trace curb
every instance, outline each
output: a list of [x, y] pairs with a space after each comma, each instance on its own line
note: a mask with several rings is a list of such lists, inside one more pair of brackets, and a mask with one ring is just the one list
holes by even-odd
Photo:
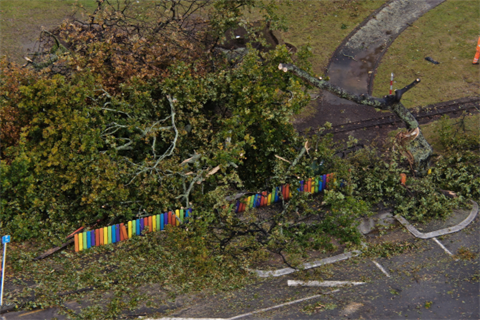
[[[347, 35], [336, 49], [330, 58], [324, 72], [327, 77], [331, 65], [333, 60], [344, 48], [347, 42], [362, 28], [372, 19], [374, 19], [378, 13], [397, 0], [389, 0], [382, 5], [365, 19]], [[373, 71], [368, 80], [367, 91], [368, 95], [371, 95], [373, 91], [373, 84], [377, 71], [377, 69], [381, 62], [385, 54], [391, 45], [399, 35], [409, 27], [410, 27], [410, 24], [407, 24], [400, 29], [395, 35], [390, 38], [390, 41], [387, 42], [378, 57], [371, 71]], [[416, 21], [420, 18], [426, 13], [430, 11], [446, 1], [447, 0], [439, 0], [439, 2], [434, 6], [415, 20]]]
[[415, 237], [423, 239], [428, 239], [452, 233], [458, 232], [466, 227], [474, 220], [478, 213], [478, 204], [472, 199], [473, 207], [468, 217], [464, 220], [455, 226], [427, 233], [423, 233], [419, 231], [409, 223], [406, 219], [399, 215], [395, 215], [395, 218], [411, 232]]
[[335, 50], [331, 57], [329, 58], [327, 66], [325, 68], [325, 72], [324, 72], [326, 76], [328, 75], [328, 71], [330, 68], [331, 63], [335, 56], [339, 54], [339, 52], [343, 49], [345, 45], [353, 36], [356, 33], [363, 27], [374, 17], [387, 6], [388, 6], [393, 2], [396, 0], [389, 0], [382, 5], [373, 12], [359, 24], [344, 38], [340, 44]]
[[293, 273], [297, 271], [309, 269], [319, 267], [323, 265], [329, 264], [344, 260], [360, 255], [362, 251], [357, 250], [353, 251], [326, 258], [316, 261], [309, 263], [305, 263], [301, 265], [298, 269], [289, 268], [279, 269], [274, 271], [252, 270], [248, 270], [257, 273], [258, 276], [263, 278], [271, 276], [277, 277]]

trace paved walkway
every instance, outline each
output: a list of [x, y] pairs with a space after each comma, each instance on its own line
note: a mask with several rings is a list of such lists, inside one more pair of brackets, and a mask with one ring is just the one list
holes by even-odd
[[[478, 233], [480, 229], [480, 219], [477, 217], [472, 224], [460, 232], [446, 235], [440, 241], [432, 239], [415, 239], [401, 227], [390, 231], [384, 236], [370, 238], [374, 243], [388, 241], [399, 243], [410, 243], [411, 248], [400, 254], [384, 257], [374, 257], [363, 256], [350, 260], [343, 261], [321, 268], [302, 271], [280, 277], [272, 277], [235, 291], [221, 293], [214, 297], [207, 296], [193, 304], [179, 309], [169, 317], [151, 317], [146, 319], [181, 320], [195, 318], [233, 320], [240, 319], [412, 319], [478, 319], [480, 313], [478, 303], [478, 276], [479, 256]], [[358, 285], [332, 288], [305, 286], [288, 286], [289, 280], [346, 281], [354, 282]], [[443, 228], [449, 224], [445, 222], [435, 227]]]
[[[357, 94], [372, 92], [373, 79], [377, 68], [384, 54], [396, 37], [421, 16], [446, 0], [393, 0], [388, 2], [371, 15], [348, 36], [337, 49], [331, 59], [327, 69], [327, 74], [330, 78], [330, 82]], [[316, 114], [304, 122], [296, 125], [297, 129], [301, 131], [321, 125], [328, 121], [335, 125], [347, 124], [351, 121], [359, 121], [379, 117], [379, 113], [372, 108], [341, 99], [330, 93], [324, 92], [322, 99], [316, 103]]]

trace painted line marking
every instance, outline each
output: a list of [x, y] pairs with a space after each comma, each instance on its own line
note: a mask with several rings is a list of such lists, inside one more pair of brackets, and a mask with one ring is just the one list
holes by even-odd
[[174, 317], [152, 318], [148, 318], [143, 320], [233, 320], [242, 318], [256, 314], [261, 313], [275, 309], [290, 305], [309, 300], [317, 298], [334, 293], [341, 291], [338, 289], [332, 291], [312, 296], [292, 301], [274, 306], [267, 308], [261, 309], [251, 312], [239, 315], [229, 318], [190, 318]]
[[[455, 256], [435, 237], [431, 238], [448, 254], [453, 257]], [[455, 261], [458, 261], [458, 259], [455, 259]]]
[[313, 296], [300, 299], [285, 303], [281, 304], [271, 307], [262, 309], [248, 313], [229, 318], [228, 319], [228, 320], [232, 320], [239, 319], [245, 317], [250, 316], [254, 314], [261, 313], [286, 306], [290, 305], [309, 300], [321, 297], [325, 295], [334, 293], [340, 291], [339, 289], [333, 291]]
[[300, 266], [299, 269], [286, 268], [273, 271], [251, 270], [249, 271], [255, 272], [260, 277], [267, 277], [271, 276], [276, 277], [281, 276], [295, 272], [301, 270], [305, 270], [329, 264], [348, 259], [355, 256], [357, 256], [362, 253], [357, 250], [353, 251], [326, 258], [310, 263], [305, 263]]
[[423, 239], [429, 239], [435, 237], [452, 233], [457, 232], [465, 228], [474, 220], [477, 215], [479, 210], [478, 205], [475, 201], [471, 200], [473, 204], [472, 209], [469, 215], [461, 222], [455, 226], [427, 233], [422, 233], [419, 231], [404, 218], [398, 214], [394, 217], [411, 232], [415, 237]]
[[304, 281], [292, 280], [288, 280], [287, 282], [288, 286], [312, 286], [327, 287], [348, 286], [354, 286], [364, 284], [367, 282], [340, 281]]
[[373, 260], [372, 261], [385, 275], [389, 278], [391, 277], [389, 273], [377, 262]]

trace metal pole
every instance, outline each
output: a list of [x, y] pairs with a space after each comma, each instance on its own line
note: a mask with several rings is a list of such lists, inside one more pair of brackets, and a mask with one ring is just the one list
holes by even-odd
[[0, 308], [3, 307], [3, 296], [4, 288], [5, 270], [6, 252], [7, 243], [4, 243], [3, 257], [2, 264], [2, 275], [0, 299]]
[[392, 95], [393, 83], [394, 75], [392, 72], [391, 75], [390, 88], [389, 95]]

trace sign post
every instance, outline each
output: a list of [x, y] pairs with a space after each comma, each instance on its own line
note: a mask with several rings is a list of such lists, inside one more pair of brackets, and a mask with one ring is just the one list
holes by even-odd
[[390, 86], [389, 95], [392, 95], [393, 85], [394, 75], [392, 72], [391, 75]]
[[6, 251], [7, 246], [8, 245], [6, 244], [10, 242], [10, 235], [7, 235], [2, 237], [3, 251], [2, 268], [1, 283], [0, 302], [0, 310], [3, 306], [3, 294], [4, 290], [5, 274]]

